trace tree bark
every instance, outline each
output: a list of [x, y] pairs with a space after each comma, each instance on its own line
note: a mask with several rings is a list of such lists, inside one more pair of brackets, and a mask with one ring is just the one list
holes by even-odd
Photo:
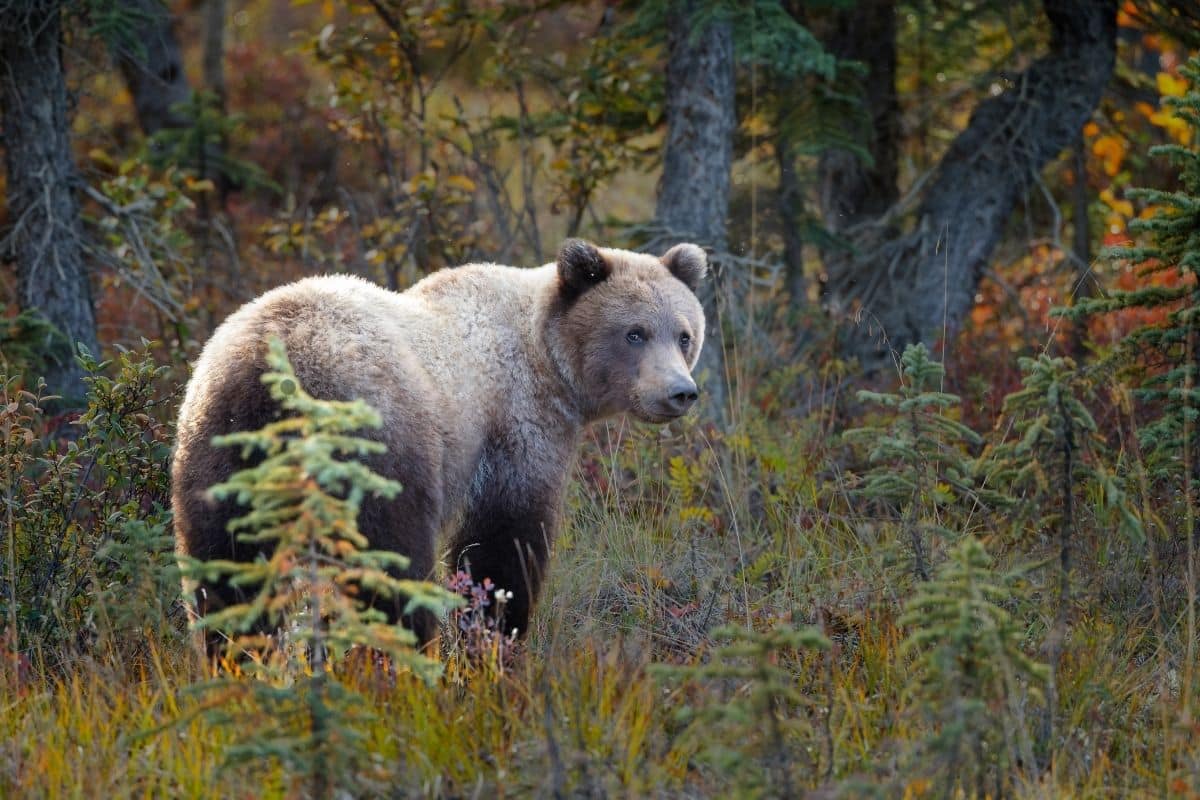
[[16, 262], [19, 303], [23, 309], [36, 309], [72, 342], [72, 352], [51, 352], [46, 379], [49, 388], [70, 404], [85, 395], [82, 371], [72, 355], [77, 342], [98, 353], [95, 317], [83, 255], [80, 213], [75, 188], [79, 182], [69, 141], [67, 89], [61, 59], [61, 29], [60, 2], [54, 0], [27, 3], [21, 11], [7, 10], [0, 21], [0, 111], [3, 115], [5, 163], [7, 171], [8, 253]]
[[[658, 188], [656, 218], [668, 233], [656, 243], [665, 246], [690, 240], [719, 252], [727, 249], [727, 227], [735, 118], [735, 71], [732, 28], [728, 22], [714, 21], [697, 30], [694, 23], [700, 3], [694, 0], [673, 3], [674, 20], [667, 37], [666, 92], [666, 134], [662, 176]], [[706, 339], [698, 367], [707, 396], [706, 408], [711, 418], [724, 421], [727, 413], [727, 381], [718, 295], [719, 271], [714, 271], [699, 291], [707, 322]]]
[[793, 307], [803, 302], [807, 296], [808, 285], [804, 272], [804, 241], [798, 226], [803, 203], [803, 186], [796, 165], [796, 144], [792, 135], [784, 125], [778, 125], [774, 145], [779, 177], [776, 200], [784, 242], [784, 288]]
[[225, 51], [225, 28], [227, 13], [227, 0], [205, 0], [204, 14], [205, 18], [203, 69], [205, 88], [214, 94], [217, 100], [219, 109], [224, 112], [226, 104], [227, 94], [224, 65]]
[[834, 13], [828, 21], [814, 25], [827, 49], [840, 59], [860, 62], [867, 70], [862, 79], [864, 106], [871, 120], [865, 145], [872, 161], [868, 165], [855, 153], [839, 148], [829, 150], [822, 154], [818, 164], [819, 202], [825, 226], [832, 232], [838, 232], [868, 219], [878, 217], [895, 204], [899, 197], [897, 180], [900, 131], [900, 108], [895, 84], [897, 57], [895, 0], [861, 0], [855, 8]]
[[[1072, 220], [1072, 245], [1069, 257], [1071, 270], [1075, 277], [1071, 287], [1070, 304], [1074, 305], [1082, 300], [1092, 297], [1098, 287], [1096, 277], [1091, 268], [1091, 234], [1088, 214], [1090, 199], [1086, 166], [1086, 144], [1081, 130], [1076, 137], [1072, 149], [1073, 184], [1071, 190]], [[1068, 350], [1076, 359], [1082, 359], [1087, 354], [1086, 323], [1076, 319], [1070, 323], [1071, 327], [1068, 338]]]
[[151, 135], [165, 128], [186, 127], [190, 122], [174, 111], [174, 107], [189, 101], [191, 92], [184, 69], [181, 49], [174, 32], [171, 15], [162, 0], [120, 0], [131, 18], [133, 28], [114, 48], [113, 53], [133, 97], [139, 124], [145, 134]]
[[887, 215], [847, 230], [856, 245], [856, 257], [843, 264], [826, 264], [834, 303], [861, 305], [867, 319], [848, 346], [871, 368], [888, 362], [888, 349], [899, 350], [912, 341], [931, 343], [954, 334], [973, 305], [979, 281], [1017, 201], [1045, 165], [1071, 143], [1097, 104], [1114, 68], [1117, 0], [1043, 0], [1052, 35], [1049, 52], [1034, 62], [1006, 91], [979, 104], [966, 128], [952, 143], [923, 192], [913, 229], [899, 238], [889, 233]]

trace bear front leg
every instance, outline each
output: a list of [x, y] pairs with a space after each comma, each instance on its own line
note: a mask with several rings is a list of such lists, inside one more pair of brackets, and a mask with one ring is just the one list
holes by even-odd
[[476, 584], [482, 584], [485, 579], [491, 579], [495, 591], [503, 590], [513, 594], [505, 603], [496, 603], [494, 596], [488, 613], [502, 615], [497, 624], [497, 629], [507, 634], [516, 629], [521, 637], [527, 633], [530, 616], [542, 585], [551, 543], [556, 532], [557, 514], [554, 509], [538, 504], [515, 504], [510, 501], [506, 503], [488, 503], [471, 510], [452, 546], [455, 568], [467, 572]]

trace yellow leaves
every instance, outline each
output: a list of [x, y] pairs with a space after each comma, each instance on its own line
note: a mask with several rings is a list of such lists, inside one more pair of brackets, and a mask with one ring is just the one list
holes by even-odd
[[692, 505], [681, 507], [679, 514], [680, 522], [697, 521], [707, 525], [712, 524], [715, 520], [715, 513], [707, 507]]
[[1093, 154], [1101, 159], [1105, 173], [1111, 177], [1118, 174], [1126, 154], [1126, 145], [1121, 137], [1111, 134], [1106, 134], [1098, 137], [1093, 143], [1092, 148]]
[[711, 525], [717, 520], [713, 510], [702, 504], [702, 497], [707, 484], [708, 469], [700, 462], [686, 460], [681, 456], [675, 456], [670, 459], [668, 470], [669, 474], [669, 485], [674, 495], [678, 497], [680, 503], [679, 518], [680, 523], [698, 522], [705, 525]]
[[694, 473], [682, 456], [675, 456], [670, 459], [669, 466], [669, 480], [672, 490], [682, 495], [687, 499], [692, 495], [694, 488], [693, 483]]
[[903, 796], [904, 800], [915, 800], [919, 798], [927, 796], [932, 788], [932, 782], [924, 778], [918, 778], [906, 784]]
[[663, 590], [671, 587], [673, 582], [663, 571], [661, 568], [655, 565], [649, 565], [645, 571], [645, 576], [650, 582], [655, 589]]
[[1135, 215], [1134, 207], [1130, 201], [1116, 197], [1111, 186], [1100, 191], [1099, 199], [1110, 209], [1106, 216], [1106, 226], [1111, 233], [1117, 233], [1125, 230], [1126, 222]]
[[1167, 72], [1159, 72], [1156, 77], [1156, 83], [1159, 93], [1165, 97], [1180, 97], [1184, 95], [1188, 87], [1188, 83], [1185, 79], [1174, 76]]
[[1110, 209], [1126, 218], [1134, 216], [1134, 209], [1130, 201], [1116, 198], [1110, 186], [1100, 192], [1100, 198]]
[[[1187, 122], [1176, 115], [1170, 107], [1165, 107], [1149, 115], [1150, 122], [1163, 130], [1177, 143], [1186, 145], [1190, 141], [1191, 135], [1191, 129]], [[1175, 97], [1181, 97], [1187, 92], [1188, 84], [1186, 79], [1175, 76], [1168, 72], [1159, 72], [1156, 77], [1156, 85], [1159, 92], [1164, 98]]]
[[471, 179], [464, 175], [452, 175], [446, 179], [446, 184], [454, 188], [467, 193], [472, 193], [476, 191], [476, 184]]
[[214, 182], [210, 179], [196, 179], [190, 175], [185, 177], [184, 183], [188, 190], [198, 193], [207, 193], [214, 192], [216, 188]]
[[754, 137], [763, 137], [769, 134], [772, 130], [772, 126], [766, 114], [749, 114], [742, 123], [742, 127], [746, 135]]
[[108, 171], [114, 171], [117, 165], [113, 158], [105, 151], [99, 148], [93, 148], [88, 153], [88, 158], [95, 166]]
[[1155, 125], [1165, 130], [1171, 138], [1180, 144], [1187, 144], [1190, 138], [1191, 130], [1187, 122], [1177, 116], [1170, 109], [1163, 109], [1151, 115], [1149, 119]]

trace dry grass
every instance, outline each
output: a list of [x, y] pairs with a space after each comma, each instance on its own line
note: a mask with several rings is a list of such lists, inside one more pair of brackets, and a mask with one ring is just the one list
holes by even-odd
[[[611, 423], [589, 437], [569, 501], [570, 523], [557, 547], [552, 574], [531, 638], [509, 662], [470, 662], [450, 652], [443, 680], [431, 687], [402, 674], [394, 680], [351, 668], [341, 675], [368, 696], [373, 716], [363, 724], [370, 746], [344, 796], [480, 797], [577, 796], [681, 797], [771, 796], [772, 786], [738, 785], [729, 769], [707, 757], [705, 736], [688, 721], [696, 711], [730, 702], [748, 689], [731, 681], [671, 681], [652, 674], [652, 663], [690, 664], [713, 656], [712, 629], [727, 622], [762, 630], [778, 625], [816, 625], [834, 644], [831, 654], [784, 654], [808, 703], [802, 710], [808, 733], [787, 740], [802, 791], [818, 796], [943, 796], [945, 787], [925, 769], [937, 728], [911, 693], [912, 665], [900, 646], [907, 633], [897, 621], [914, 584], [895, 523], [853, 508], [837, 453], [818, 424], [748, 418], [735, 435], [721, 437], [695, 423], [664, 433]], [[1182, 602], [1163, 593], [1179, 586], [1181, 559], [1165, 546], [1153, 566], [1137, 552], [1113, 548], [1098, 497], [1081, 541], [1071, 622], [1058, 679], [1059, 705], [1054, 736], [1037, 743], [1037, 762], [1003, 776], [1008, 797], [1190, 797], [1200, 790], [1200, 754], [1194, 723], [1181, 705], [1186, 653]], [[52, 668], [8, 658], [0, 682], [0, 797], [296, 797], [305, 791], [273, 767], [221, 769], [230, 735], [195, 715], [202, 697], [192, 690], [208, 670], [178, 635], [147, 636], [132, 663], [96, 651], [71, 660], [56, 652]], [[1054, 615], [1052, 570], [1035, 566], [1018, 583], [1020, 602], [1011, 609], [1026, 628], [1025, 651], [1043, 659], [1042, 643]], [[1051, 552], [1049, 539], [1036, 530], [992, 531], [975, 518], [1001, 569], [1043, 562]], [[711, 731], [752, 766], [759, 757], [761, 719]], [[1019, 703], [1029, 735], [1037, 740], [1042, 710], [1032, 692]], [[1156, 601], [1147, 586], [1155, 574], [1164, 590]]]

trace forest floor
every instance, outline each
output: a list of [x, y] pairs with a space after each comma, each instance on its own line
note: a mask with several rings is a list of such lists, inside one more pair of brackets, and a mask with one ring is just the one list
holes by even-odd
[[[1186, 710], [1197, 679], [1179, 601], [1181, 556], [1165, 546], [1135, 569], [1102, 508], [1083, 507], [1052, 713], [1044, 678], [922, 687], [930, 679], [901, 619], [919, 584], [898, 520], [862, 511], [829, 417], [785, 424], [749, 414], [725, 437], [694, 421], [661, 431], [608, 422], [589, 434], [568, 501], [568, 520], [530, 637], [515, 646], [493, 638], [471, 659], [448, 624], [443, 640], [445, 674], [434, 683], [342, 665], [339, 677], [368, 699], [351, 726], [361, 738], [361, 756], [335, 796], [444, 797], [1014, 796], [1019, 797], [1192, 797], [1200, 786], [1200, 740]], [[309, 795], [309, 786], [266, 758], [241, 766], [225, 764], [231, 744], [262, 723], [251, 712], [218, 725], [202, 712], [211, 698], [199, 689], [211, 675], [175, 607], [162, 619], [90, 645], [9, 659], [0, 675], [0, 794], [7, 797], [292, 797]], [[945, 565], [958, 537], [976, 538], [997, 556], [991, 571], [1014, 590], [1002, 604], [1016, 620], [1021, 649], [1045, 663], [1056, 617], [1055, 541], [1034, 523], [980, 514], [957, 532], [929, 527], [928, 562]], [[748, 631], [815, 630], [830, 647], [750, 641], [723, 644], [722, 624]], [[783, 668], [791, 685], [774, 684], [770, 666]], [[934, 504], [921, 513], [951, 522]]]

